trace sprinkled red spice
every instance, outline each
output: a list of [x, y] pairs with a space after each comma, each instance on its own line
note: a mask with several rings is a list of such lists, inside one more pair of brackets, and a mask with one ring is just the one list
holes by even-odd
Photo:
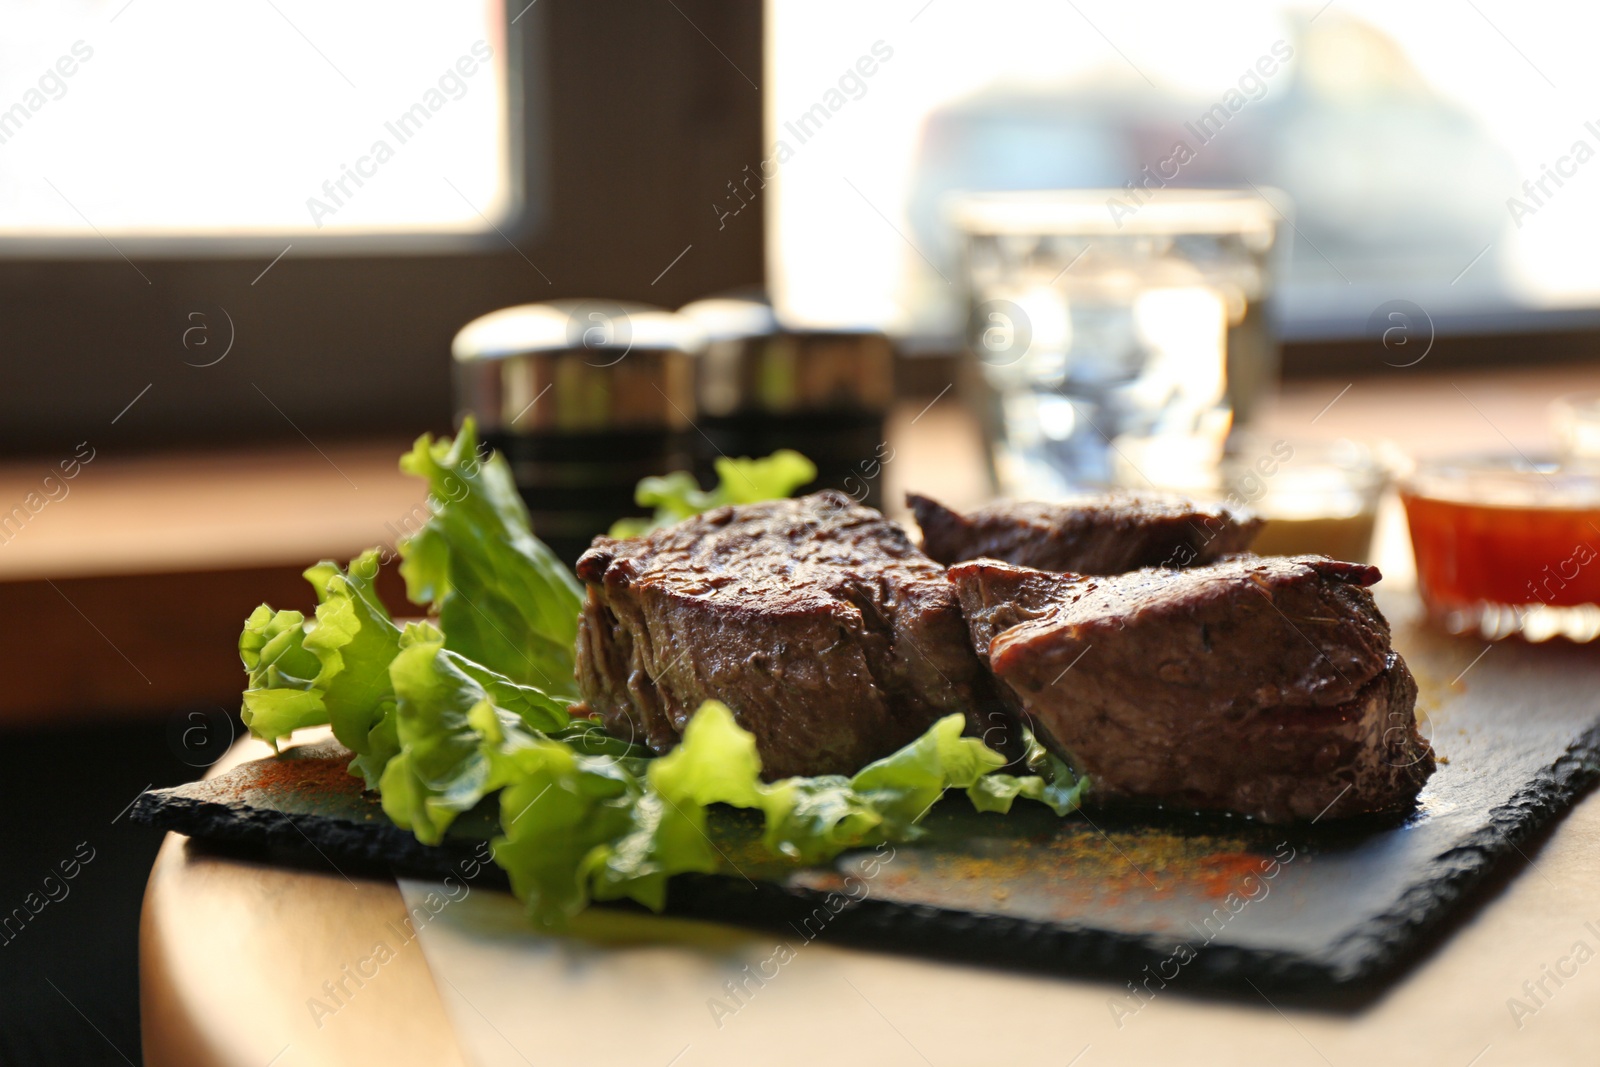
[[304, 799], [327, 801], [338, 798], [359, 797], [364, 788], [362, 779], [348, 773], [347, 768], [352, 754], [340, 746], [307, 746], [302, 750], [289, 750], [284, 754], [246, 763], [221, 777], [202, 784], [199, 789], [209, 796], [205, 798], [224, 804], [250, 804], [254, 795], [283, 796], [288, 793]]
[[1271, 858], [1247, 853], [1221, 853], [1202, 858], [1188, 876], [1207, 897], [1222, 898], [1231, 893], [1247, 894], [1253, 892], [1265, 869], [1275, 862]]

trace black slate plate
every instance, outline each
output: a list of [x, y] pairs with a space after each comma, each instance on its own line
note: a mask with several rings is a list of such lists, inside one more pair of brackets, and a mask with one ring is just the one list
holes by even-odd
[[[1399, 819], [1305, 826], [1287, 831], [1236, 819], [1093, 811], [1061, 820], [1029, 804], [1007, 817], [977, 814], [959, 797], [944, 801], [927, 819], [931, 835], [915, 844], [843, 857], [834, 868], [787, 871], [771, 867], [750, 844], [751, 826], [735, 814], [713, 821], [713, 835], [730, 861], [728, 874], [675, 879], [668, 909], [681, 914], [781, 928], [796, 934], [1036, 969], [1110, 975], [1128, 986], [1127, 1007], [1136, 1010], [1141, 990], [1180, 980], [1187, 988], [1255, 986], [1321, 998], [1396, 973], [1469, 888], [1561, 812], [1600, 774], [1600, 649], [1507, 642], [1490, 647], [1397, 624], [1395, 641], [1420, 681], [1419, 708], [1442, 763], [1411, 814]], [[348, 754], [331, 742], [243, 766], [218, 779], [145, 794], [132, 816], [150, 825], [257, 850], [290, 862], [330, 863], [347, 872], [439, 877], [454, 873], [493, 831], [492, 810], [468, 812], [441, 848], [427, 848], [391, 825], [343, 766]], [[1392, 619], [1413, 609], [1388, 604]], [[481, 878], [505, 884], [491, 867]]]

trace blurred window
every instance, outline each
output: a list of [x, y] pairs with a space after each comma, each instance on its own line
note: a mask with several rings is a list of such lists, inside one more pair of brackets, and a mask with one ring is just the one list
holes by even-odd
[[224, 4], [185, 0], [0, 0], [0, 251], [26, 255], [72, 243], [89, 253], [105, 244], [200, 237], [221, 251], [253, 238], [315, 242], [348, 237], [490, 234], [520, 207], [513, 177], [506, 26], [501, 3], [373, 2], [318, 4], [300, 0], [247, 0]]
[[1600, 112], [1584, 106], [1600, 97], [1600, 72], [1587, 52], [1600, 34], [1600, 6], [1484, 0], [1462, 6], [1349, 0], [1321, 3], [1052, 0], [907, 0], [889, 5], [822, 0], [770, 0], [767, 155], [771, 278], [779, 308], [800, 321], [884, 323], [903, 336], [945, 343], [960, 332], [960, 266], [943, 208], [954, 191], [1123, 186], [1155, 177], [1172, 185], [1276, 186], [1296, 204], [1279, 314], [1286, 337], [1301, 339], [1358, 335], [1378, 306], [1399, 298], [1425, 307], [1441, 330], [1511, 329], [1600, 321], [1600, 261], [1590, 243], [1600, 228]]

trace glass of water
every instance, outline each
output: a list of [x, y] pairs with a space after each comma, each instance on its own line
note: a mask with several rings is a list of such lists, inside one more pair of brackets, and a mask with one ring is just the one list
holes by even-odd
[[1218, 462], [1233, 422], [1245, 418], [1277, 375], [1277, 346], [1267, 307], [1288, 201], [1276, 190], [1192, 189], [1106, 189], [969, 195], [952, 204], [952, 218], [962, 237], [967, 303], [967, 346], [979, 371], [994, 474], [1001, 490], [1010, 494], [1039, 496], [1113, 484], [1117, 440], [1126, 436], [1189, 464]]

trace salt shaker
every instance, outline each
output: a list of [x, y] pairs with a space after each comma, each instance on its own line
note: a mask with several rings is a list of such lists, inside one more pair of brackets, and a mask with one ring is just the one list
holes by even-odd
[[695, 323], [674, 313], [645, 305], [593, 299], [530, 304], [499, 310], [476, 319], [459, 331], [452, 345], [458, 418], [475, 417], [485, 442], [505, 455], [532, 517], [535, 533], [569, 564], [619, 517], [646, 513], [633, 500], [639, 479], [692, 467], [696, 459], [692, 442], [697, 411], [694, 379], [695, 353], [704, 341]]

